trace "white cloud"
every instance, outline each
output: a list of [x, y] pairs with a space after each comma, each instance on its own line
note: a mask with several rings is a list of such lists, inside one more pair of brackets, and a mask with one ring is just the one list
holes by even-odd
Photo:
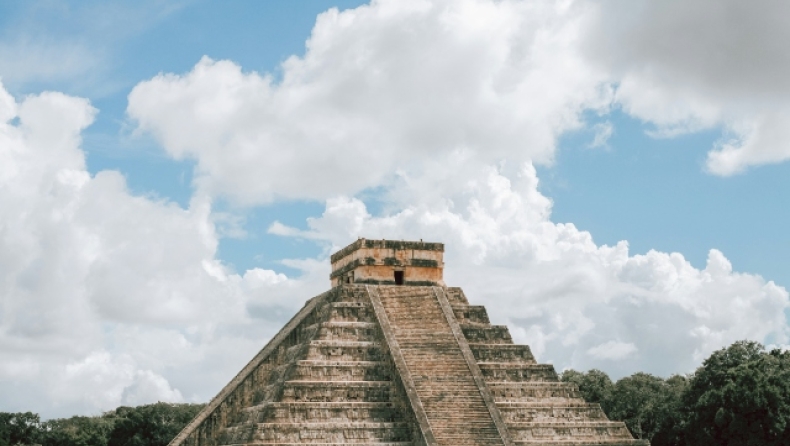
[[614, 132], [614, 127], [611, 122], [607, 122], [599, 123], [595, 124], [592, 128], [594, 132], [594, 136], [593, 140], [589, 145], [591, 148], [604, 147], [608, 146], [608, 142]]
[[705, 0], [689, 1], [675, 0], [656, 2], [639, 0], [626, 3], [600, 0], [595, 25], [585, 31], [586, 54], [590, 62], [609, 72], [610, 80], [618, 85], [616, 100], [626, 112], [657, 126], [656, 135], [670, 137], [680, 133], [720, 127], [734, 138], [726, 138], [708, 153], [707, 170], [718, 175], [732, 175], [752, 166], [783, 161], [790, 158], [787, 129], [790, 125], [790, 109], [787, 104], [790, 96], [790, 48], [785, 44], [790, 38], [790, 31], [784, 19], [790, 12], [790, 4], [783, 2], [744, 3], [737, 0]]
[[[218, 241], [210, 202], [195, 197], [186, 210], [172, 203], [131, 195], [120, 172], [104, 171], [92, 176], [86, 171], [84, 154], [79, 147], [81, 130], [90, 124], [96, 111], [87, 101], [54, 92], [31, 96], [18, 103], [0, 87], [0, 398], [4, 410], [34, 410], [46, 417], [109, 410], [122, 403], [188, 400], [204, 401], [240, 368], [304, 301], [327, 286], [327, 271], [308, 262], [292, 263], [306, 273], [298, 281], [267, 270], [253, 269], [239, 276], [215, 258]], [[194, 376], [193, 369], [202, 370], [201, 376]]]
[[651, 251], [643, 255], [630, 255], [626, 241], [613, 246], [595, 244], [591, 235], [568, 223], [555, 223], [550, 220], [551, 202], [537, 191], [538, 184], [534, 169], [528, 164], [515, 174], [505, 175], [502, 170], [487, 166], [466, 169], [449, 181], [457, 186], [445, 201], [419, 200], [421, 190], [447, 190], [446, 177], [404, 177], [389, 193], [398, 208], [381, 216], [372, 216], [357, 198], [339, 197], [328, 200], [323, 216], [308, 221], [308, 231], [276, 227], [281, 234], [327, 240], [336, 249], [361, 236], [369, 238], [421, 239], [445, 242], [445, 281], [451, 286], [462, 286], [472, 302], [486, 305], [494, 323], [506, 323], [517, 341], [529, 344], [541, 361], [554, 363], [558, 368], [601, 368], [616, 377], [640, 371], [664, 375], [691, 372], [713, 351], [742, 338], [786, 343], [790, 332], [784, 313], [790, 306], [787, 290], [756, 275], [734, 272], [728, 259], [718, 250], [711, 250], [705, 269], [696, 269], [681, 254]]
[[618, 360], [625, 358], [634, 353], [639, 349], [632, 343], [628, 343], [617, 341], [609, 341], [591, 348], [587, 350], [587, 353], [592, 356], [599, 359]]
[[282, 80], [276, 83], [271, 76], [245, 72], [235, 63], [204, 58], [185, 75], [163, 74], [137, 85], [129, 96], [128, 114], [138, 123], [139, 130], [153, 134], [172, 157], [197, 159], [197, 183], [205, 193], [225, 195], [244, 203], [262, 203], [278, 198], [323, 198], [355, 192], [387, 182], [395, 169], [418, 170], [426, 160], [439, 160], [459, 150], [482, 162], [495, 162], [504, 158], [545, 162], [552, 160], [556, 137], [564, 131], [581, 126], [580, 113], [587, 109], [606, 109], [612, 94], [600, 74], [575, 53], [585, 9], [550, 2], [414, 1], [382, 1], [343, 12], [331, 10], [319, 15], [303, 57], [292, 56], [282, 64]]
[[160, 376], [149, 370], [145, 370], [136, 372], [135, 380], [128, 386], [124, 388], [121, 400], [123, 405], [134, 406], [149, 403], [153, 401], [172, 402], [182, 402], [183, 397], [178, 390], [171, 389], [167, 380]]
[[[608, 112], [612, 104], [655, 127], [651, 135], [664, 138], [711, 128], [723, 129], [727, 136], [709, 151], [707, 171], [728, 176], [753, 165], [780, 162], [790, 157], [787, 130], [790, 69], [786, 25], [776, 17], [786, 17], [788, 6], [778, 1], [746, 6], [739, 1], [599, 2], [390, 1], [383, 0], [345, 12], [331, 10], [319, 16], [303, 57], [293, 56], [282, 64], [282, 80], [276, 83], [270, 75], [247, 73], [231, 61], [202, 60], [185, 75], [164, 74], [137, 85], [129, 97], [128, 113], [141, 131], [153, 134], [172, 157], [197, 159], [197, 182], [209, 195], [225, 195], [244, 203], [265, 203], [278, 198], [322, 199], [388, 183], [394, 170], [418, 171], [426, 160], [439, 160], [459, 150], [481, 163], [495, 163], [502, 159], [540, 163], [552, 161], [557, 136], [582, 124], [582, 111]], [[598, 125], [593, 146], [603, 145], [612, 133], [611, 124]]]

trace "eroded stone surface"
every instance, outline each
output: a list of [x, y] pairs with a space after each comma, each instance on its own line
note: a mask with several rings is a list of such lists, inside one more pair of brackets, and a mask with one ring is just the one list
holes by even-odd
[[382, 240], [370, 240], [361, 238], [331, 256], [332, 268], [330, 279], [333, 287], [343, 284], [416, 285], [443, 285], [443, 259], [444, 245], [440, 243]]

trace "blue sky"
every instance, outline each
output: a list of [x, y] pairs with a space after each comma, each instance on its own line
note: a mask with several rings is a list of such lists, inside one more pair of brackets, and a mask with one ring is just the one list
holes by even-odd
[[[159, 400], [206, 401], [308, 298], [329, 286], [327, 254], [360, 236], [438, 239], [448, 244], [446, 276], [450, 284], [462, 286], [473, 301], [486, 304], [496, 322], [509, 324], [514, 337], [560, 368], [600, 368], [616, 377], [642, 370], [661, 375], [690, 372], [709, 352], [742, 338], [787, 345], [789, 210], [787, 73], [782, 6], [764, 4], [745, 10], [736, 2], [640, 2], [623, 9], [606, 2], [468, 2], [208, 2], [7, 2], [0, 5], [0, 74], [6, 94], [0, 165], [0, 248], [9, 255], [0, 257], [0, 356], [7, 365], [0, 369], [0, 410], [35, 410], [47, 416], [64, 416]], [[34, 309], [43, 306], [51, 309], [36, 319]], [[193, 377], [196, 366], [206, 370], [205, 377]], [[98, 388], [90, 397], [79, 389]]]

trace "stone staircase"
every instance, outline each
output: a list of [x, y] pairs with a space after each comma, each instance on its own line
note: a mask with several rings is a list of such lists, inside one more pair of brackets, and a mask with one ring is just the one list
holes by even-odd
[[504, 445], [503, 439], [495, 424], [449, 323], [444, 314], [433, 287], [420, 287], [378, 286], [377, 291], [401, 353], [404, 359], [418, 396], [423, 406], [437, 445]]

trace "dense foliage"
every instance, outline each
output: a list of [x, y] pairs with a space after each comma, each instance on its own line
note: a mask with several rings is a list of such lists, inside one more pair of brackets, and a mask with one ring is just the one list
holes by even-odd
[[56, 419], [42, 422], [35, 413], [0, 413], [0, 446], [30, 445], [53, 446], [165, 446], [197, 413], [205, 405], [156, 403], [137, 407], [120, 407], [115, 410], [93, 417], [77, 416], [65, 419]]
[[767, 446], [790, 445], [790, 353], [777, 350], [766, 352], [762, 345], [752, 342], [739, 342], [726, 349], [715, 352], [707, 359], [691, 381], [689, 389], [684, 395], [683, 404], [686, 413], [688, 442], [701, 446], [714, 445], [760, 445]]
[[[673, 376], [665, 379], [644, 373], [637, 373], [614, 382], [601, 370], [591, 370], [585, 373], [567, 369], [560, 379], [577, 385], [583, 397], [590, 402], [598, 403], [610, 419], [623, 421], [635, 437], [650, 440], [653, 446], [715, 445], [730, 446], [767, 446], [790, 445], [790, 353], [778, 350], [767, 351], [759, 343], [740, 341], [711, 355], [692, 376]], [[34, 413], [0, 413], [0, 446], [32, 445], [51, 446], [165, 446], [197, 413], [204, 405], [159, 403], [135, 407], [122, 407], [95, 417], [76, 416], [66, 419], [43, 421]]]
[[576, 384], [587, 401], [599, 403], [610, 419], [623, 421], [636, 438], [650, 439], [652, 446], [687, 445], [713, 446], [790, 445], [790, 352], [775, 350], [768, 352], [759, 343], [740, 341], [724, 349], [714, 352], [693, 375], [686, 377], [676, 375], [666, 379], [643, 373], [637, 373], [613, 383], [604, 372], [593, 370], [585, 373], [569, 370], [563, 373], [562, 380]]

